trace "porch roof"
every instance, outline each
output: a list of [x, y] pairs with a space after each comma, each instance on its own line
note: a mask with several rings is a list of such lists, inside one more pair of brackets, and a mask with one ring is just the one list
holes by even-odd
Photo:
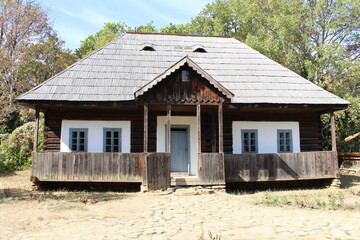
[[[349, 103], [300, 76], [233, 38], [166, 34], [127, 33], [74, 64], [70, 67], [17, 98], [20, 101], [74, 101], [78, 102], [91, 101], [105, 102], [110, 101], [130, 101], [135, 99], [134, 93], [143, 91], [142, 87], [150, 85], [162, 78], [161, 76], [183, 59], [190, 59], [194, 66], [206, 73], [206, 78], [217, 85], [228, 94], [232, 95], [231, 103], [259, 103], [282, 104], [326, 104], [345, 105]], [[197, 52], [193, 50], [199, 45], [207, 52]], [[156, 51], [144, 51], [143, 47], [148, 45]]]

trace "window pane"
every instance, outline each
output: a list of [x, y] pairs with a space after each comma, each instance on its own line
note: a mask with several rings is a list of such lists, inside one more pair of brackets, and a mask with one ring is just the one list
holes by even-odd
[[251, 145], [254, 146], [255, 146], [255, 139], [251, 139]]
[[251, 152], [257, 152], [255, 150], [255, 146], [251, 146]]
[[77, 138], [77, 132], [72, 132], [72, 138]]
[[80, 139], [80, 144], [84, 144], [85, 143], [85, 139]]
[[244, 139], [244, 145], [247, 146], [249, 145], [248, 139]]
[[119, 140], [118, 139], [114, 139], [114, 144], [115, 146], [119, 145]]
[[254, 139], [255, 139], [255, 132], [251, 132], [251, 138]]
[[244, 145], [244, 152], [249, 152], [249, 147], [246, 145]]
[[114, 147], [114, 152], [119, 152], [119, 149], [117, 145], [115, 146]]
[[111, 138], [111, 131], [106, 131], [106, 138]]
[[106, 139], [106, 145], [111, 145], [111, 139]]
[[118, 138], [119, 137], [119, 133], [120, 132], [116, 131], [114, 133], [114, 138]]
[[78, 133], [80, 133], [80, 138], [84, 138], [85, 136], [85, 132], [82, 131]]
[[244, 139], [247, 139], [248, 137], [249, 136], [247, 132], [244, 132]]
[[106, 152], [111, 152], [111, 146], [106, 146]]
[[77, 145], [75, 145], [73, 144], [71, 148], [72, 151], [76, 151], [77, 149]]
[[80, 145], [79, 147], [79, 151], [85, 151], [85, 146], [84, 145]]

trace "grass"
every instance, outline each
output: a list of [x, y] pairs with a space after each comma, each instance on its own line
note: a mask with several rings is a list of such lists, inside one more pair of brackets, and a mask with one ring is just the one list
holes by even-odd
[[212, 235], [214, 234], [210, 231], [209, 231], [207, 236], [206, 237], [203, 231], [202, 233], [199, 237], [198, 235], [198, 240], [221, 240], [221, 236], [216, 234], [217, 235]]
[[34, 200], [40, 202], [48, 200], [55, 200], [73, 202], [78, 202], [86, 204], [94, 204], [98, 202], [102, 202], [107, 201], [118, 199], [122, 199], [126, 197], [126, 195], [117, 193], [109, 192], [98, 192], [76, 191], [67, 191], [66, 189], [55, 191], [35, 191], [27, 190], [19, 188], [12, 189], [8, 188], [4, 188], [2, 194], [0, 191], [0, 203], [8, 203], [14, 201], [30, 200]]
[[284, 207], [288, 206], [300, 208], [318, 209], [329, 210], [351, 210], [360, 211], [360, 187], [358, 186], [348, 188], [344, 189], [325, 189], [309, 190], [287, 191], [268, 191], [261, 193], [257, 194], [258, 196], [255, 201], [256, 204], [260, 204], [265, 205], [279, 207]]

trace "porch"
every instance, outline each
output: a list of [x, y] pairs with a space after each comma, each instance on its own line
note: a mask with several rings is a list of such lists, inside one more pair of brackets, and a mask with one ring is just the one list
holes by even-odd
[[32, 180], [37, 181], [88, 182], [125, 182], [140, 183], [150, 190], [166, 188], [170, 186], [213, 185], [223, 185], [227, 182], [248, 182], [269, 181], [302, 180], [329, 178], [335, 178], [338, 171], [337, 152], [331, 151], [327, 152], [311, 152], [268, 154], [237, 154], [201, 153], [198, 157], [198, 176], [176, 175], [171, 176], [169, 153], [90, 153], [80, 152], [76, 153], [56, 152], [33, 152]]

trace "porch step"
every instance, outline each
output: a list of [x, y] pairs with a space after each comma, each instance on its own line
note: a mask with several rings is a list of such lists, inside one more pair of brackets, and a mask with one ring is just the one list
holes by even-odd
[[198, 177], [196, 176], [183, 176], [173, 175], [172, 173], [171, 180], [171, 186], [194, 186], [199, 185], [200, 182]]

